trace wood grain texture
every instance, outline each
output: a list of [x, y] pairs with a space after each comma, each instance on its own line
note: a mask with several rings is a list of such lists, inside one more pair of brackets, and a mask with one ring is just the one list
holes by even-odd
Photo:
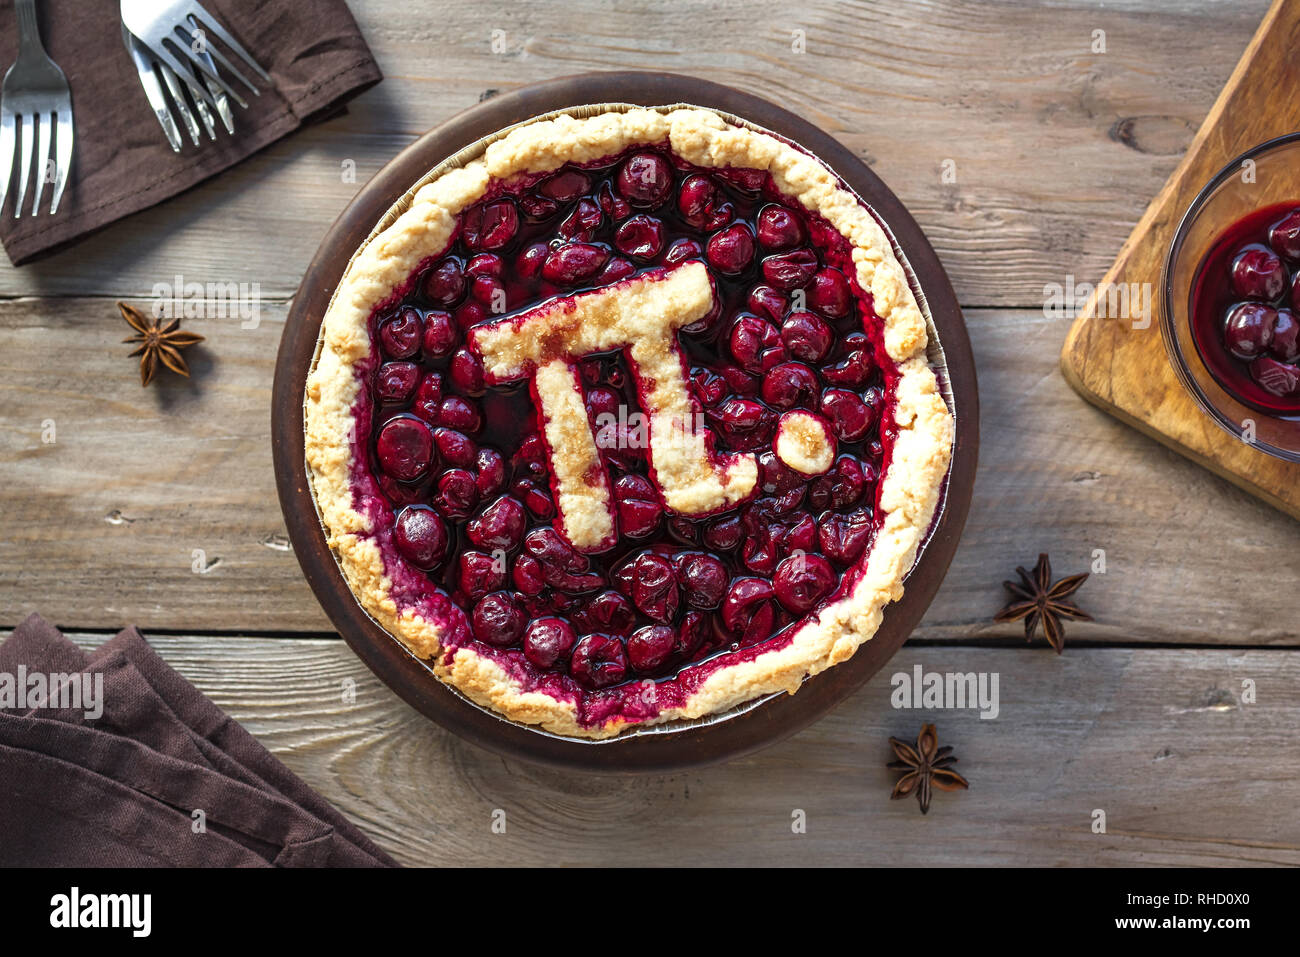
[[[522, 4], [501, 0], [479, 3], [359, 0], [351, 5], [387, 80], [353, 102], [348, 115], [291, 137], [183, 197], [130, 219], [49, 260], [18, 270], [0, 264], [0, 295], [144, 295], [179, 273], [189, 280], [258, 282], [267, 297], [291, 295], [327, 227], [371, 174], [419, 134], [486, 96], [546, 78], [592, 70], [665, 69], [727, 83], [777, 102], [823, 127], [868, 161], [913, 212], [940, 253], [964, 305], [1041, 305], [1043, 283], [1102, 274], [1139, 215], [1173, 168], [1266, 9], [1266, 0], [1099, 4], [1084, 0], [1051, 3], [942, 0], [926, 3], [750, 0], [681, 4], [609, 4], [594, 0]], [[806, 54], [791, 51], [795, 30], [805, 31]], [[1106, 53], [1091, 53], [1096, 30], [1105, 31]], [[942, 181], [945, 160], [955, 163], [956, 182]], [[503, 53], [492, 53], [493, 30], [503, 31]], [[342, 180], [344, 162], [355, 163], [356, 182]]]
[[1144, 330], [1110, 316], [1105, 297], [1097, 294], [1081, 311], [1063, 349], [1061, 363], [1066, 378], [1085, 398], [1281, 510], [1300, 519], [1300, 464], [1279, 460], [1229, 435], [1205, 414], [1179, 381], [1167, 358], [1158, 323], [1164, 297], [1160, 275], [1181, 218], [1202, 188], [1226, 163], [1255, 145], [1300, 127], [1300, 102], [1292, 95], [1277, 97], [1277, 90], [1294, 90], [1300, 79], [1293, 52], [1300, 43], [1300, 4], [1277, 0], [1205, 121], [1187, 155], [1144, 214], [1103, 281], [1103, 287], [1144, 283], [1154, 290], [1154, 322]]
[[[1115, 865], [1300, 864], [1300, 818], [1290, 811], [1291, 767], [1278, 757], [1294, 751], [1294, 730], [1300, 720], [1300, 655], [1278, 651], [1070, 649], [1061, 659], [1047, 651], [905, 648], [864, 689], [811, 729], [747, 759], [678, 775], [610, 776], [554, 771], [489, 755], [429, 723], [378, 683], [341, 641], [147, 636], [158, 652], [405, 865], [790, 864], [947, 866], [964, 864]], [[936, 721], [942, 743], [953, 745], [970, 791], [938, 795], [925, 818], [911, 799], [890, 802], [889, 735], [910, 738], [926, 720]], [[919, 664], [926, 671], [999, 673], [1000, 713], [983, 721], [975, 711], [901, 711], [890, 706], [891, 675]], [[1106, 812], [1106, 834], [1090, 830], [1095, 809]], [[806, 812], [806, 834], [791, 832], [795, 809]], [[1257, 703], [1243, 703], [1243, 680], [1255, 681]], [[492, 833], [492, 814], [505, 811], [506, 834]], [[343, 704], [344, 682], [353, 682], [355, 702]], [[87, 647], [103, 637], [75, 635]]]
[[[135, 623], [154, 630], [331, 631], [288, 548], [272, 479], [268, 408], [273, 356], [284, 315], [283, 304], [265, 304], [257, 329], [243, 329], [237, 319], [185, 322], [207, 340], [191, 351], [192, 380], [165, 374], [144, 391], [122, 338], [128, 330], [108, 299], [0, 302], [0, 405], [6, 413], [0, 437], [0, 514], [17, 517], [0, 543], [0, 625], [10, 626], [37, 610], [67, 626], [96, 629]], [[982, 454], [972, 509], [955, 561], [917, 636], [948, 639], [1014, 636], [1016, 628], [989, 623], [1003, 599], [1000, 581], [1048, 549], [1062, 574], [1089, 569], [1097, 548], [1105, 552], [1106, 570], [1086, 586], [1079, 599], [1100, 621], [1071, 627], [1071, 640], [1300, 645], [1300, 631], [1265, 598], [1260, 588], [1297, 569], [1294, 522], [1080, 402], [1057, 373], [1055, 357], [1068, 322], [1031, 311], [969, 310], [967, 320], [981, 378], [983, 415]], [[53, 423], [55, 442], [45, 444], [46, 423]]]

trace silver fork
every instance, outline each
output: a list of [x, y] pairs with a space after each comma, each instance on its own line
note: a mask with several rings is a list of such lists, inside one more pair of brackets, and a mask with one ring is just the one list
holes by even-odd
[[270, 77], [219, 22], [196, 0], [120, 0], [121, 19], [126, 28], [149, 49], [158, 62], [169, 67], [180, 77], [191, 75], [202, 78], [206, 85], [190, 86], [191, 91], [213, 109], [220, 109], [211, 90], [223, 92], [243, 108], [248, 105], [241, 95], [218, 74], [216, 64], [235, 77], [255, 95], [260, 95], [258, 88], [208, 39], [210, 34], [218, 39], [267, 83], [272, 82]]
[[[152, 51], [132, 35], [123, 23], [121, 28], [124, 44], [133, 61], [146, 96], [173, 151], [179, 152], [184, 143], [163, 89], [164, 82], [175, 107], [174, 112], [179, 115], [194, 145], [199, 146], [201, 142], [200, 126], [190, 109], [183, 90], [181, 78], [166, 64], [154, 62]], [[199, 93], [193, 91], [193, 87], [203, 83], [201, 77], [192, 73], [183, 81], [192, 91], [193, 100], [209, 139], [216, 141], [216, 124], [211, 112]], [[226, 131], [234, 134], [233, 118], [226, 95], [218, 90], [215, 96], [218, 114]]]
[[[52, 138], [55, 151], [52, 200], [49, 213], [56, 213], [65, 187], [73, 150], [73, 119], [69, 86], [64, 74], [48, 56], [40, 39], [34, 0], [14, 0], [19, 34], [19, 51], [17, 60], [5, 75], [0, 91], [0, 186], [0, 210], [4, 203], [15, 164], [18, 170], [18, 189], [14, 205], [14, 217], [19, 218], [26, 194], [33, 156], [33, 139], [39, 137], [36, 154], [40, 170], [31, 209], [32, 215], [37, 215], [46, 183], [51, 180], [49, 168]], [[18, 164], [14, 163], [15, 142], [18, 138], [18, 117], [22, 117]]]

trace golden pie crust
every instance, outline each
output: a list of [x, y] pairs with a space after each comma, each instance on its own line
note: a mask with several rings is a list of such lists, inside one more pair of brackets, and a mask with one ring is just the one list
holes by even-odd
[[[306, 463], [320, 517], [343, 574], [362, 608], [415, 654], [429, 661], [437, 676], [473, 700], [514, 721], [576, 738], [607, 738], [636, 727], [712, 715], [774, 691], [796, 692], [805, 679], [844, 661], [877, 632], [885, 605], [902, 597], [903, 584], [934, 515], [950, 461], [954, 424], [926, 358], [927, 326], [886, 233], [854, 194], [822, 162], [769, 134], [731, 124], [715, 113], [697, 108], [638, 109], [612, 110], [581, 119], [566, 115], [521, 125], [487, 147], [482, 157], [442, 175], [416, 191], [408, 209], [361, 248], [342, 277], [322, 323], [318, 360], [306, 383], [305, 408]], [[423, 261], [442, 253], [451, 240], [459, 213], [483, 197], [491, 182], [615, 156], [634, 146], [664, 145], [695, 166], [752, 168], [768, 172], [787, 199], [822, 217], [851, 242], [857, 284], [872, 297], [875, 312], [883, 322], [884, 345], [898, 372], [893, 409], [897, 434], [879, 492], [879, 532], [852, 574], [857, 576], [847, 594], [798, 624], [785, 646], [715, 669], [682, 704], [635, 723], [617, 717], [594, 727], [579, 722], [576, 703], [526, 690], [495, 661], [465, 646], [441, 655], [440, 623], [399, 608], [368, 518], [355, 509], [351, 484], [353, 415], [360, 383], [354, 367], [371, 355], [368, 320], [375, 306], [391, 297]]]

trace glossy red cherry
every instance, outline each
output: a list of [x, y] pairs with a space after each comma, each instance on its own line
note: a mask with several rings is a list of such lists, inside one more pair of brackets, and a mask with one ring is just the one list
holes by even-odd
[[1276, 396], [1285, 397], [1300, 394], [1300, 370], [1295, 365], [1281, 362], [1268, 356], [1263, 356], [1254, 360], [1249, 367], [1251, 376], [1262, 388]]
[[380, 343], [385, 355], [391, 359], [405, 359], [414, 355], [420, 350], [423, 328], [421, 316], [414, 308], [408, 306], [402, 308], [397, 315], [385, 321], [380, 325], [379, 334]]
[[513, 239], [518, 229], [518, 213], [514, 203], [509, 199], [500, 199], [486, 203], [476, 204], [461, 215], [462, 239], [470, 250], [494, 250], [502, 248]]
[[619, 192], [632, 206], [651, 207], [659, 205], [667, 199], [673, 188], [673, 176], [671, 167], [664, 157], [657, 153], [641, 152], [629, 156], [619, 168], [616, 180]]
[[721, 613], [726, 628], [744, 644], [770, 634], [775, 617], [772, 601], [775, 594], [771, 582], [758, 578], [742, 578], [733, 582], [723, 602]]
[[424, 356], [431, 358], [440, 358], [451, 354], [459, 343], [460, 332], [449, 313], [439, 310], [428, 312], [424, 318], [422, 343]]
[[447, 396], [438, 404], [434, 417], [434, 424], [459, 430], [468, 434], [476, 433], [481, 427], [482, 415], [472, 400], [457, 396]]
[[626, 199], [616, 193], [608, 181], [600, 187], [597, 196], [598, 203], [605, 214], [614, 222], [620, 222], [631, 214], [631, 208]]
[[863, 508], [847, 515], [831, 512], [822, 514], [818, 519], [819, 542], [822, 554], [843, 566], [851, 565], [861, 557], [873, 533], [873, 518], [870, 508]]
[[530, 662], [539, 668], [548, 669], [570, 654], [578, 639], [571, 625], [563, 619], [555, 617], [547, 617], [529, 623], [524, 633], [523, 644], [524, 653]]
[[786, 312], [787, 306], [787, 300], [785, 296], [770, 286], [761, 284], [754, 287], [748, 295], [746, 301], [748, 310], [774, 323], [780, 323]]
[[762, 262], [762, 272], [767, 283], [778, 289], [788, 291], [806, 286], [810, 282], [818, 267], [818, 257], [809, 249], [797, 249], [790, 252], [768, 256]]
[[796, 406], [815, 407], [816, 395], [820, 384], [816, 375], [811, 368], [799, 362], [785, 362], [773, 367], [762, 380], [761, 393], [763, 401], [769, 405], [779, 409], [789, 409]]
[[380, 466], [389, 476], [402, 481], [412, 481], [422, 476], [428, 469], [432, 461], [433, 445], [432, 433], [426, 423], [412, 416], [402, 415], [391, 419], [381, 427], [376, 443], [376, 453]]
[[728, 577], [723, 563], [713, 555], [698, 553], [685, 555], [679, 562], [679, 576], [684, 597], [687, 604], [693, 607], [705, 610], [711, 610], [718, 607], [725, 593], [728, 583]]
[[864, 437], [870, 429], [874, 421], [874, 412], [857, 394], [844, 389], [827, 389], [822, 395], [821, 410], [838, 438], [846, 442], [854, 442]]
[[807, 362], [818, 362], [827, 355], [832, 345], [833, 335], [829, 326], [819, 317], [809, 312], [802, 311], [792, 313], [781, 326], [781, 337], [792, 357]]
[[635, 265], [627, 259], [622, 257], [616, 257], [609, 260], [605, 267], [599, 272], [593, 281], [595, 285], [607, 285], [632, 276], [636, 271]]
[[481, 642], [500, 647], [508, 647], [519, 642], [523, 636], [527, 623], [527, 616], [513, 596], [505, 592], [495, 592], [484, 597], [477, 603], [473, 611], [471, 623], [474, 637]]
[[1264, 353], [1270, 346], [1278, 316], [1273, 308], [1259, 303], [1247, 302], [1233, 307], [1226, 317], [1224, 329], [1224, 339], [1227, 349], [1237, 358], [1243, 361], [1249, 361]]
[[592, 634], [581, 639], [572, 651], [569, 669], [573, 678], [586, 687], [596, 689], [607, 687], [623, 681], [627, 677], [628, 663], [623, 643], [616, 637], [598, 634]]
[[515, 560], [511, 575], [513, 583], [518, 591], [526, 596], [538, 596], [546, 589], [546, 583], [541, 564], [537, 559], [530, 555], [520, 555]]
[[761, 209], [757, 221], [757, 230], [758, 240], [764, 248], [770, 251], [781, 251], [790, 249], [803, 243], [806, 238], [806, 232], [799, 216], [789, 208], [776, 204], [771, 204]]
[[445, 523], [428, 506], [412, 505], [403, 509], [397, 516], [394, 526], [394, 545], [403, 558], [420, 568], [427, 569], [434, 567], [445, 558], [448, 542], [448, 535]]
[[609, 259], [609, 253], [605, 248], [587, 243], [571, 243], [549, 251], [542, 268], [542, 276], [549, 281], [563, 285], [572, 285], [595, 276]]
[[660, 254], [664, 243], [664, 231], [662, 221], [644, 214], [637, 214], [624, 221], [618, 228], [614, 237], [614, 246], [624, 255], [640, 261], [650, 261]]
[[505, 463], [500, 453], [493, 448], [481, 447], [476, 453], [474, 465], [476, 472], [476, 485], [481, 500], [487, 500], [503, 491], [506, 485]]
[[561, 170], [541, 182], [537, 188], [539, 193], [558, 202], [567, 203], [579, 198], [590, 189], [591, 179], [587, 173], [579, 169], [570, 168]]
[[715, 551], [726, 552], [734, 550], [742, 541], [744, 533], [739, 517], [733, 514], [721, 517], [712, 521], [706, 528], [703, 536], [705, 544]]
[[667, 266], [691, 260], [699, 260], [704, 258], [704, 248], [698, 241], [688, 238], [680, 238], [673, 241], [668, 247], [663, 256], [663, 261]]
[[671, 658], [676, 646], [678, 636], [673, 628], [665, 625], [650, 625], [638, 629], [627, 640], [626, 651], [629, 662], [635, 670], [643, 674], [655, 673]]
[[697, 228], [704, 228], [707, 221], [720, 199], [720, 191], [714, 180], [709, 175], [696, 173], [685, 177], [678, 194], [678, 208], [685, 220]]
[[812, 278], [812, 283], [807, 290], [808, 304], [815, 310], [823, 315], [833, 318], [841, 318], [848, 315], [852, 306], [852, 293], [847, 279], [841, 271], [832, 267], [828, 267], [818, 271]]
[[460, 348], [454, 354], [451, 361], [448, 376], [448, 380], [452, 387], [465, 395], [476, 396], [482, 395], [485, 390], [485, 376], [482, 361], [476, 354], [466, 348]]
[[477, 277], [491, 276], [497, 278], [502, 278], [504, 270], [504, 264], [500, 256], [492, 253], [480, 253], [470, 258], [465, 267], [465, 271], [468, 276]]
[[466, 536], [481, 549], [512, 551], [521, 544], [527, 520], [523, 504], [511, 496], [503, 495], [489, 505], [466, 524]]
[[374, 392], [377, 398], [383, 403], [399, 403], [407, 401], [415, 391], [420, 379], [420, 367], [413, 362], [388, 362], [381, 366], [376, 375]]
[[516, 258], [516, 272], [520, 278], [527, 280], [535, 279], [540, 275], [544, 263], [550, 251], [550, 247], [544, 243], [533, 243], [522, 250]]
[[800, 615], [807, 613], [834, 590], [838, 579], [830, 564], [818, 554], [805, 555], [794, 555], [779, 563], [773, 578], [773, 589], [778, 600], [790, 612]]
[[1287, 274], [1279, 256], [1267, 247], [1259, 244], [1253, 244], [1244, 248], [1234, 259], [1231, 266], [1231, 279], [1234, 292], [1244, 298], [1274, 301], [1281, 295], [1287, 283]]
[[423, 290], [426, 297], [435, 303], [445, 306], [452, 306], [459, 302], [465, 293], [467, 283], [461, 261], [453, 257], [448, 257], [437, 264], [426, 273], [423, 282]]
[[837, 459], [828, 472], [814, 480], [808, 488], [808, 502], [814, 509], [843, 509], [855, 504], [861, 499], [867, 487], [868, 477], [861, 463], [851, 456], [845, 455]]
[[651, 483], [643, 476], [632, 474], [623, 476], [616, 480], [613, 490], [616, 503], [620, 529], [623, 535], [632, 538], [642, 538], [652, 533], [658, 527], [662, 512], [659, 497]]
[[706, 245], [705, 252], [708, 263], [724, 275], [737, 275], [743, 272], [753, 260], [755, 249], [753, 233], [746, 223], [736, 222], [711, 236]]
[[668, 558], [646, 551], [635, 559], [631, 567], [631, 597], [637, 608], [648, 617], [659, 622], [668, 622], [674, 618], [679, 606], [679, 590], [676, 572]]
[[754, 315], [742, 314], [733, 325], [729, 343], [732, 355], [740, 366], [747, 371], [756, 374], [767, 372], [786, 359], [785, 344], [776, 328], [770, 323]]
[[432, 503], [439, 513], [450, 520], [459, 521], [468, 518], [473, 512], [478, 502], [478, 493], [474, 476], [465, 469], [450, 469], [439, 477]]
[[1271, 227], [1269, 233], [1269, 245], [1279, 254], [1293, 261], [1300, 261], [1300, 209], [1296, 209], [1289, 212], [1280, 220]]
[[1300, 358], [1300, 325], [1291, 309], [1278, 309], [1269, 350], [1274, 357], [1285, 362], [1293, 362]]
[[590, 242], [603, 222], [603, 213], [597, 202], [591, 199], [585, 198], [578, 202], [570, 213], [560, 224], [557, 230], [559, 236], [570, 241]]
[[471, 602], [476, 602], [489, 593], [497, 591], [504, 587], [506, 578], [505, 563], [495, 556], [472, 550], [466, 550], [461, 553], [458, 563], [458, 576], [459, 588]]

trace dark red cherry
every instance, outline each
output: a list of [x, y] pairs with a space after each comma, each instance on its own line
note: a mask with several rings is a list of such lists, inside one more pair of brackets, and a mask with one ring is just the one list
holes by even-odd
[[764, 402], [775, 408], [788, 409], [798, 406], [815, 407], [815, 400], [819, 385], [817, 377], [811, 368], [799, 362], [785, 362], [773, 367], [762, 380], [761, 393]]
[[513, 201], [504, 198], [482, 204], [477, 204], [464, 212], [461, 219], [462, 237], [466, 247], [472, 250], [494, 250], [502, 248], [513, 239], [518, 229], [518, 213]]
[[633, 538], [646, 537], [658, 527], [662, 511], [659, 497], [651, 483], [643, 476], [632, 474], [617, 478], [613, 489], [616, 502], [620, 529], [623, 535]]
[[1238, 359], [1249, 361], [1264, 353], [1270, 346], [1278, 315], [1272, 307], [1251, 301], [1234, 306], [1226, 317], [1224, 331], [1226, 348]]
[[620, 194], [632, 205], [642, 207], [655, 207], [667, 199], [673, 188], [673, 174], [669, 163], [658, 153], [642, 152], [629, 156], [620, 166], [617, 176], [617, 185]]
[[622, 257], [616, 257], [609, 260], [605, 267], [597, 275], [594, 281], [595, 285], [607, 285], [628, 278], [636, 272], [636, 266], [630, 261]]
[[707, 554], [689, 554], [680, 560], [679, 570], [682, 589], [686, 603], [693, 607], [706, 610], [711, 610], [718, 607], [727, 588], [728, 576], [722, 562], [714, 556]]
[[516, 258], [516, 271], [520, 278], [527, 280], [534, 279], [540, 275], [543, 265], [551, 249], [546, 243], [534, 243], [524, 248]]
[[432, 462], [433, 440], [428, 425], [419, 419], [406, 415], [401, 415], [389, 420], [381, 428], [376, 441], [376, 453], [380, 466], [389, 476], [402, 481], [416, 480], [426, 472]]
[[762, 272], [767, 283], [781, 290], [788, 291], [806, 286], [818, 269], [818, 258], [812, 251], [807, 249], [797, 249], [790, 252], [768, 256], [762, 262]]
[[1276, 396], [1283, 397], [1292, 396], [1300, 393], [1300, 370], [1295, 365], [1281, 362], [1268, 356], [1264, 356], [1254, 360], [1249, 367], [1251, 376], [1262, 388]]
[[837, 577], [830, 564], [818, 554], [806, 555], [792, 555], [780, 563], [773, 578], [773, 589], [778, 600], [791, 613], [799, 615], [805, 614], [833, 591], [837, 583]]
[[439, 477], [432, 503], [439, 513], [450, 520], [457, 521], [466, 519], [473, 513], [478, 501], [478, 493], [474, 476], [465, 469], [450, 469]]
[[545, 669], [553, 666], [560, 660], [568, 656], [576, 643], [577, 637], [571, 625], [563, 619], [555, 617], [548, 617], [529, 622], [524, 634], [523, 645], [524, 653], [528, 660], [537, 667]]
[[546, 587], [546, 583], [541, 563], [531, 555], [521, 555], [516, 558], [512, 572], [512, 581], [519, 592], [527, 596], [536, 596], [542, 593]]
[[739, 365], [750, 373], [763, 374], [786, 359], [786, 349], [779, 332], [772, 324], [756, 316], [742, 313], [733, 325], [730, 340], [731, 353]]
[[466, 281], [462, 263], [456, 258], [450, 257], [441, 261], [426, 273], [423, 282], [423, 290], [426, 297], [434, 302], [444, 306], [452, 306], [459, 302], [465, 293]]
[[704, 259], [704, 247], [697, 241], [690, 238], [680, 238], [673, 241], [668, 247], [663, 256], [663, 261], [667, 266], [690, 260]]
[[657, 672], [668, 660], [676, 648], [677, 636], [674, 628], [664, 625], [651, 625], [640, 628], [628, 638], [626, 649], [628, 659], [634, 669], [643, 674]]
[[504, 587], [506, 578], [505, 562], [495, 556], [472, 550], [462, 551], [458, 564], [458, 580], [460, 589], [471, 602], [476, 602], [489, 593], [497, 591]]
[[470, 258], [465, 267], [467, 275], [475, 277], [489, 276], [499, 278], [503, 278], [504, 264], [500, 256], [492, 253], [480, 253]]
[[559, 171], [541, 182], [537, 188], [539, 193], [558, 202], [565, 203], [570, 202], [586, 193], [590, 189], [591, 181], [589, 175], [582, 170], [570, 168]]
[[861, 557], [872, 535], [872, 514], [870, 508], [863, 508], [846, 515], [834, 512], [824, 513], [818, 519], [819, 541], [823, 555], [843, 566], [851, 565]]
[[749, 311], [769, 320], [774, 323], [780, 323], [785, 314], [787, 306], [787, 300], [784, 295], [766, 284], [761, 284], [754, 287], [747, 296], [747, 307]]
[[598, 634], [592, 634], [581, 639], [572, 651], [569, 669], [573, 678], [590, 689], [599, 689], [622, 682], [626, 678], [628, 667], [627, 657], [622, 642], [616, 637]]
[[523, 504], [511, 496], [502, 495], [468, 522], [466, 526], [466, 535], [475, 545], [483, 549], [513, 551], [521, 542], [525, 531], [526, 517]]
[[750, 265], [754, 257], [755, 248], [752, 230], [747, 224], [737, 222], [714, 234], [708, 241], [705, 252], [708, 262], [717, 270], [727, 275], [739, 275]]
[[486, 320], [490, 314], [488, 307], [482, 303], [472, 299], [463, 303], [455, 309], [453, 315], [458, 329], [465, 331]]
[[440, 563], [446, 555], [448, 536], [446, 526], [433, 510], [426, 506], [413, 505], [405, 508], [398, 514], [394, 524], [394, 545], [403, 558], [422, 569], [429, 569]]
[[383, 403], [399, 403], [407, 401], [413, 394], [420, 379], [420, 367], [412, 362], [388, 362], [381, 366], [376, 375], [375, 394]]
[[791, 356], [806, 362], [818, 362], [829, 352], [833, 338], [831, 329], [821, 318], [809, 312], [794, 312], [781, 325], [781, 337]]
[[476, 484], [481, 500], [487, 500], [504, 490], [506, 483], [505, 464], [502, 456], [497, 450], [483, 446], [477, 450], [474, 466], [476, 471]]
[[594, 420], [602, 415], [611, 416], [617, 419], [624, 400], [618, 393], [611, 389], [599, 386], [588, 390], [586, 397], [586, 405], [589, 415]]
[[528, 511], [537, 520], [548, 520], [554, 517], [556, 513], [554, 503], [549, 493], [542, 485], [530, 480], [521, 480], [516, 483], [515, 494], [521, 499]]
[[429, 311], [424, 318], [422, 343], [424, 355], [430, 358], [437, 358], [450, 355], [459, 343], [460, 333], [450, 314], [440, 310]]
[[574, 241], [590, 242], [603, 221], [603, 213], [596, 201], [585, 198], [578, 202], [570, 213], [560, 224], [557, 230], [559, 236], [567, 240]]
[[1253, 244], [1244, 248], [1233, 260], [1231, 266], [1231, 277], [1233, 290], [1240, 297], [1272, 301], [1278, 298], [1284, 290], [1287, 282], [1287, 274], [1279, 256], [1267, 247], [1259, 244]]
[[605, 248], [587, 243], [571, 243], [550, 251], [542, 267], [542, 274], [545, 279], [551, 282], [564, 285], [572, 285], [595, 276], [609, 259], [609, 253]]
[[517, 643], [523, 637], [527, 621], [525, 612], [512, 595], [506, 592], [495, 592], [482, 598], [474, 608], [471, 621], [474, 637], [479, 641], [499, 647], [508, 647]]
[[412, 307], [407, 306], [402, 308], [397, 315], [383, 322], [379, 329], [380, 343], [386, 356], [391, 359], [404, 359], [415, 355], [420, 349], [423, 328], [420, 314]]
[[765, 443], [766, 438], [775, 424], [775, 415], [759, 402], [751, 399], [733, 397], [720, 404], [712, 414], [719, 427], [734, 446], [749, 449]]
[[712, 636], [711, 615], [698, 611], [688, 611], [683, 616], [677, 630], [675, 653], [683, 658], [689, 658], [708, 642]]
[[770, 204], [760, 211], [757, 221], [757, 232], [758, 240], [764, 248], [770, 251], [781, 251], [790, 249], [803, 243], [806, 237], [806, 232], [798, 215], [786, 207], [776, 204]]
[[1293, 362], [1300, 358], [1300, 324], [1290, 309], [1278, 309], [1269, 350], [1274, 357], [1285, 362]]
[[682, 183], [678, 196], [678, 208], [686, 221], [697, 228], [703, 228], [718, 202], [720, 197], [719, 188], [712, 178], [705, 174], [695, 173], [686, 177]]
[[739, 516], [733, 514], [716, 519], [708, 525], [704, 533], [704, 541], [712, 550], [725, 552], [732, 550], [739, 546], [744, 534], [743, 528]]
[[471, 298], [483, 306], [490, 313], [501, 313], [505, 311], [506, 296], [503, 281], [497, 277], [488, 275], [474, 277], [471, 282], [470, 287]]
[[820, 510], [845, 508], [855, 504], [861, 499], [865, 491], [868, 477], [861, 463], [851, 456], [842, 456], [835, 462], [827, 473], [815, 479], [808, 487], [809, 504], [814, 508]]
[[852, 293], [847, 279], [841, 271], [830, 266], [819, 271], [813, 276], [812, 283], [807, 292], [808, 303], [812, 308], [823, 315], [833, 318], [841, 318], [848, 315], [852, 305]]
[[1276, 252], [1293, 261], [1300, 260], [1300, 208], [1291, 211], [1271, 227], [1269, 234], [1269, 243]]
[[676, 573], [671, 563], [666, 557], [646, 551], [634, 560], [631, 571], [631, 597], [637, 608], [648, 617], [659, 622], [669, 622], [675, 617], [679, 603], [679, 591]]
[[615, 193], [609, 182], [604, 182], [599, 190], [597, 198], [603, 212], [614, 222], [619, 222], [631, 214], [631, 208], [628, 202], [621, 196]]
[[726, 380], [709, 369], [702, 367], [696, 367], [691, 370], [691, 382], [697, 398], [703, 407], [712, 407], [722, 400], [726, 396], [728, 388]]
[[821, 402], [821, 411], [828, 421], [837, 437], [843, 441], [854, 442], [864, 437], [870, 429], [874, 421], [874, 414], [871, 408], [855, 393], [842, 389], [835, 388], [826, 390], [823, 394]]
[[851, 389], [862, 389], [870, 382], [875, 368], [875, 362], [867, 348], [851, 350], [845, 357], [838, 362], [821, 367], [822, 378], [829, 384]]
[[731, 633], [745, 643], [763, 638], [770, 634], [775, 617], [772, 601], [775, 592], [770, 582], [759, 578], [742, 578], [733, 582], [723, 602], [721, 613], [724, 624]]
[[663, 224], [656, 218], [643, 214], [639, 214], [629, 218], [620, 225], [614, 236], [614, 246], [627, 257], [642, 261], [649, 261], [658, 256], [663, 247], [664, 241]]
[[519, 205], [526, 218], [534, 222], [547, 219], [554, 215], [559, 209], [559, 203], [549, 198], [536, 193], [526, 193], [519, 196]]
[[451, 386], [461, 393], [472, 396], [482, 395], [485, 390], [485, 376], [482, 361], [477, 355], [468, 349], [462, 347], [456, 351], [452, 358], [448, 374], [448, 379]]
[[476, 433], [480, 429], [482, 422], [481, 414], [472, 400], [457, 396], [446, 396], [438, 406], [434, 418], [434, 424], [459, 430], [468, 434]]

